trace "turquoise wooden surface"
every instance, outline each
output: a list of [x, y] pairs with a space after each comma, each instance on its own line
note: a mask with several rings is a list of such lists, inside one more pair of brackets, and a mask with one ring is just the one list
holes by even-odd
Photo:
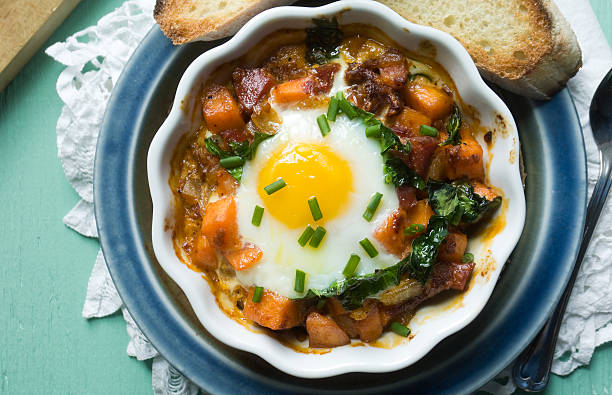
[[[62, 67], [44, 54], [43, 49], [77, 31], [95, 23], [102, 16], [120, 5], [123, 0], [84, 0], [0, 96], [0, 307], [0, 393], [13, 394], [151, 394], [151, 365], [128, 357], [125, 353], [128, 338], [121, 315], [103, 319], [86, 320], [80, 317], [89, 275], [99, 247], [97, 240], [82, 237], [63, 225], [60, 219], [78, 202], [78, 197], [66, 180], [57, 157], [55, 127], [62, 105], [55, 91], [55, 83]], [[608, 344], [597, 350], [589, 366], [579, 369], [567, 378], [553, 376], [547, 394], [609, 393], [612, 388], [612, 345]], [[612, 43], [612, 0], [590, 0], [608, 39]]]

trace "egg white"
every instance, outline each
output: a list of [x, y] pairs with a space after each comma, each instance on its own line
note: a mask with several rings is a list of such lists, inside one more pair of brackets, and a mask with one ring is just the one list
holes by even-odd
[[[265, 141], [258, 147], [256, 156], [245, 164], [241, 183], [236, 195], [238, 227], [244, 241], [254, 243], [263, 251], [262, 260], [248, 269], [236, 272], [238, 281], [245, 286], [260, 286], [288, 297], [304, 296], [294, 291], [295, 271], [299, 269], [307, 273], [305, 288], [321, 289], [327, 287], [335, 281], [343, 278], [342, 272], [351, 254], [356, 254], [362, 257], [356, 273], [364, 274], [395, 264], [399, 259], [388, 253], [373, 237], [374, 230], [399, 206], [394, 186], [384, 183], [383, 162], [378, 139], [366, 138], [364, 125], [359, 119], [350, 120], [345, 116], [339, 115], [334, 123], [329, 121], [331, 132], [323, 138], [317, 125], [316, 118], [325, 112], [326, 108], [299, 110], [289, 106], [275, 108], [282, 121], [278, 134]], [[277, 149], [290, 142], [313, 142], [327, 145], [348, 162], [352, 171], [354, 191], [349, 196], [346, 208], [335, 218], [326, 222], [325, 227], [327, 233], [319, 248], [301, 247], [297, 241], [304, 228], [290, 229], [265, 211], [259, 228], [251, 224], [253, 210], [256, 204], [265, 207], [258, 193], [258, 173]], [[383, 197], [373, 219], [368, 223], [362, 215], [372, 195], [377, 192], [383, 193]], [[358, 242], [367, 236], [380, 253], [374, 258], [369, 258]], [[336, 78], [330, 95], [344, 88], [341, 71]], [[297, 201], [295, 205], [307, 203]]]

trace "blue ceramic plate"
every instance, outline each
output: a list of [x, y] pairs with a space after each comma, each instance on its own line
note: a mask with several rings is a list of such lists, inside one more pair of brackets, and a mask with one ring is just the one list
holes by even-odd
[[146, 173], [146, 157], [150, 141], [169, 111], [180, 76], [194, 58], [222, 42], [196, 43], [175, 48], [155, 26], [134, 54], [113, 92], [98, 141], [94, 180], [97, 224], [103, 251], [116, 286], [130, 312], [142, 330], [169, 362], [203, 389], [212, 393], [368, 393], [411, 392], [460, 393], [472, 391], [483, 385], [509, 364], [537, 333], [563, 291], [576, 255], [584, 222], [586, 195], [586, 162], [583, 138], [573, 103], [566, 89], [547, 102], [538, 102], [500, 92], [516, 120], [521, 140], [526, 176], [527, 219], [522, 237], [484, 310], [469, 326], [444, 340], [419, 362], [396, 372], [381, 374], [352, 373], [325, 379], [300, 379], [280, 372], [255, 355], [229, 348], [209, 335], [199, 323], [181, 291], [166, 275], [157, 262], [151, 248], [151, 219], [152, 209]]

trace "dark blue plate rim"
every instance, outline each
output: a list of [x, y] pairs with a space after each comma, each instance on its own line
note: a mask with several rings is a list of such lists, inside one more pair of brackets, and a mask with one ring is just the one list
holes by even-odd
[[[110, 98], [98, 140], [94, 173], [95, 212], [102, 249], [113, 280], [126, 306], [140, 328], [156, 348], [172, 365], [205, 390], [215, 394], [240, 392], [249, 393], [281, 393], [312, 392], [316, 380], [281, 380], [254, 374], [211, 345], [201, 331], [189, 324], [177, 310], [176, 304], [160, 282], [158, 274], [149, 263], [151, 252], [142, 234], [151, 230], [142, 228], [138, 216], [139, 202], [134, 200], [136, 177], [146, 177], [142, 147], [138, 146], [139, 132], [154, 91], [152, 87], [159, 83], [179, 48], [173, 46], [155, 26], [135, 52], [123, 72]], [[482, 337], [466, 345], [463, 359], [454, 360], [452, 365], [440, 363], [445, 375], [444, 380], [422, 373], [405, 382], [398, 380], [374, 388], [328, 389], [317, 388], [317, 392], [328, 393], [349, 392], [354, 393], [399, 392], [417, 388], [419, 392], [460, 393], [473, 391], [487, 382], [510, 363], [535, 335], [543, 324], [560, 296], [567, 281], [577, 252], [584, 221], [586, 202], [586, 156], [581, 129], [572, 99], [566, 88], [547, 103], [521, 99], [535, 114], [537, 121], [547, 125], [547, 130], [530, 130], [529, 133], [557, 132], [563, 137], [543, 148], [545, 156], [555, 159], [554, 166], [547, 168], [549, 184], [551, 177], [559, 177], [555, 184], [541, 186], [553, 195], [551, 201], [546, 203], [551, 224], [543, 224], [541, 231], [548, 235], [549, 245], [540, 245], [542, 262], [555, 262], [548, 265], [542, 264], [525, 274], [533, 278], [523, 289], [509, 296], [512, 303], [492, 324], [482, 329]], [[333, 378], [320, 381], [331, 383]], [[554, 130], [562, 126], [565, 131]]]

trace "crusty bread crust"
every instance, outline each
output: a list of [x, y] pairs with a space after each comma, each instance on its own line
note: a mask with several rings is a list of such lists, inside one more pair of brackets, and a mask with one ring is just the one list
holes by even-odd
[[[183, 0], [156, 0], [154, 11], [154, 17], [166, 36], [170, 38], [175, 45], [197, 40], [209, 41], [229, 36], [237, 32], [253, 16], [266, 9], [292, 3], [292, 0], [243, 0], [237, 1]], [[203, 7], [214, 11], [209, 15], [197, 14]]]
[[[377, 0], [393, 9], [409, 21], [427, 25], [443, 30], [457, 38], [470, 54], [483, 77], [506, 89], [522, 95], [538, 99], [548, 99], [565, 85], [569, 79], [576, 74], [582, 64], [581, 51], [575, 35], [568, 23], [552, 0], [504, 0], [512, 2], [502, 4], [506, 8], [515, 10], [510, 15], [511, 25], [502, 27], [512, 33], [513, 40], [504, 37], [503, 45], [497, 46], [488, 42], [495, 30], [472, 20], [467, 30], [432, 15], [431, 10], [439, 10], [447, 4], [450, 9], [461, 2], [463, 15], [469, 14], [465, 9], [493, 8], [491, 0], [463, 0], [449, 3], [445, 0], [421, 0], [415, 8], [415, 2], [403, 0]], [[154, 16], [164, 33], [176, 44], [199, 40], [215, 40], [234, 34], [252, 17], [265, 9], [277, 6], [291, 4], [295, 0], [230, 0], [215, 2], [208, 0], [156, 0]], [[452, 10], [448, 9], [448, 14], [452, 16]], [[466, 30], [472, 34], [466, 35]]]
[[[506, 28], [516, 30], [516, 35], [521, 38], [505, 48], [488, 48], [481, 42], [487, 42], [490, 31], [485, 27], [479, 29], [475, 37], [463, 37], [460, 30], [433, 20], [426, 15], [414, 12], [414, 7], [401, 0], [378, 0], [393, 9], [405, 18], [416, 23], [426, 24], [445, 31], [454, 36], [466, 47], [483, 77], [504, 88], [519, 94], [537, 99], [548, 99], [565, 85], [569, 79], [576, 74], [582, 64], [580, 47], [573, 31], [553, 1], [549, 0], [515, 0], [520, 12], [512, 16], [522, 27], [510, 26]], [[468, 0], [461, 2], [467, 7], [481, 5], [487, 0]], [[423, 0], [433, 6], [439, 1]]]

